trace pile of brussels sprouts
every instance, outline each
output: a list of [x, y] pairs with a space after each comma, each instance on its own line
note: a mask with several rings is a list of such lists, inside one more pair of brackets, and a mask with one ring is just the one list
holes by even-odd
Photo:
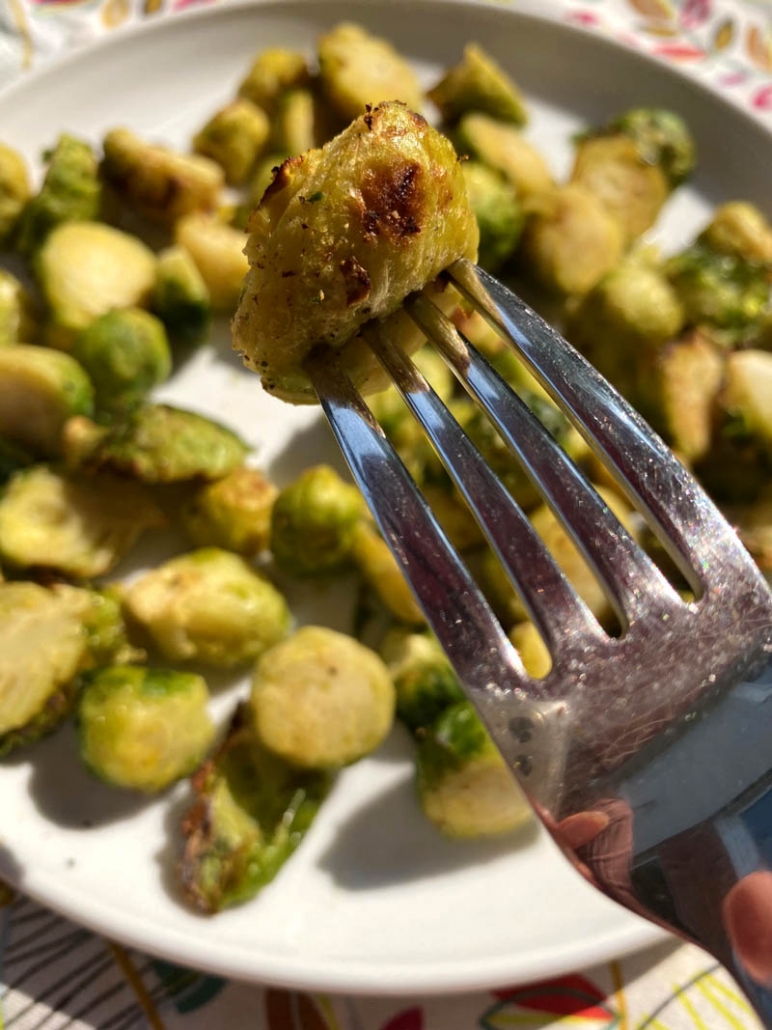
[[[380, 746], [397, 715], [415, 738], [418, 797], [429, 819], [456, 838], [509, 832], [528, 819], [528, 809], [470, 705], [355, 489], [323, 465], [280, 487], [250, 463], [248, 448], [234, 431], [194, 412], [152, 402], [152, 390], [170, 376], [175, 356], [206, 341], [213, 315], [233, 314], [248, 264], [243, 253], [248, 216], [283, 160], [323, 143], [370, 104], [397, 98], [420, 110], [426, 99], [409, 64], [387, 43], [352, 25], [340, 25], [321, 37], [315, 69], [298, 53], [274, 48], [257, 55], [233, 102], [214, 114], [193, 138], [193, 153], [177, 153], [118, 127], [105, 135], [100, 154], [75, 136], [62, 135], [46, 155], [43, 180], [34, 191], [21, 156], [0, 144], [0, 346], [0, 754], [31, 745], [74, 714], [82, 759], [94, 774], [117, 788], [154, 794], [189, 776], [191, 802], [183, 818], [180, 880], [187, 900], [206, 913], [244, 901], [269, 882], [303, 838], [340, 770]], [[692, 170], [695, 149], [685, 124], [673, 113], [641, 107], [580, 138], [570, 181], [557, 184], [544, 159], [522, 133], [528, 114], [517, 87], [482, 49], [472, 45], [428, 94], [459, 154], [481, 236], [481, 264], [516, 281], [558, 316], [568, 336], [636, 404], [731, 512], [761, 566], [772, 568], [772, 320], [769, 302], [772, 232], [764, 216], [747, 202], [726, 203], [687, 249], [666, 259], [641, 241], [670, 195]], [[438, 460], [393, 387], [371, 399], [373, 409], [457, 546], [478, 565], [485, 588], [533, 676], [550, 670], [545, 647]], [[443, 361], [425, 348], [416, 361], [531, 518], [600, 622], [611, 620], [608, 604], [576, 549], [491, 427], [456, 387]], [[354, 568], [391, 623], [377, 652], [351, 636], [313, 625], [295, 629], [289, 604], [271, 578], [324, 583]], [[641, 529], [567, 421], [482, 320], [458, 307], [454, 319], [585, 469], [622, 520], [640, 537]], [[177, 526], [192, 548], [125, 585], [109, 577], [142, 535]], [[205, 669], [254, 668], [251, 693], [219, 736], [209, 716]]]

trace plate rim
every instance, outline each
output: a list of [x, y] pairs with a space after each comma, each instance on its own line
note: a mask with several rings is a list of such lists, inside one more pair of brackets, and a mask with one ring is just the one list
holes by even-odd
[[[583, 945], [581, 966], [577, 966], [575, 945], [550, 945], [549, 956], [537, 951], [517, 957], [517, 970], [512, 971], [509, 956], [421, 963], [417, 976], [409, 966], [384, 968], [377, 963], [338, 963], [334, 971], [318, 961], [305, 960], [302, 969], [287, 970], [287, 956], [262, 956], [259, 970], [249, 963], [249, 953], [218, 944], [222, 957], [202, 955], [183, 930], [162, 927], [166, 943], [158, 945], [151, 936], [159, 927], [149, 927], [144, 919], [113, 911], [108, 905], [62, 889], [55, 876], [19, 868], [6, 851], [0, 847], [0, 873], [14, 888], [51, 910], [99, 935], [157, 957], [231, 980], [309, 991], [324, 991], [355, 996], [451, 995], [527, 983], [620, 958], [674, 938], [662, 928], [633, 918], [607, 933], [598, 941]], [[566, 35], [580, 34], [602, 48], [624, 52], [630, 61], [656, 67], [661, 74], [689, 84], [699, 93], [707, 93], [736, 117], [772, 136], [769, 114], [746, 107], [738, 97], [699, 77], [688, 67], [673, 66], [661, 57], [631, 47], [622, 41], [580, 24], [566, 21], [537, 0], [519, 0], [517, 6], [505, 6], [495, 0], [358, 0], [359, 7], [382, 7], [388, 2], [393, 11], [418, 5], [486, 10], [494, 17], [538, 22]], [[0, 103], [12, 100], [14, 95], [66, 72], [68, 67], [90, 59], [92, 54], [135, 44], [147, 34], [184, 32], [187, 24], [216, 20], [240, 12], [270, 8], [287, 12], [293, 7], [324, 7], [327, 0], [230, 0], [198, 8], [192, 7], [161, 18], [135, 22], [48, 59], [0, 88]]]

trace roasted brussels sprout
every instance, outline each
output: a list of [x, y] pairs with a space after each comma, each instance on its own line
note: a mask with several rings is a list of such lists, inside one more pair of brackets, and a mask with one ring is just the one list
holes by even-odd
[[397, 562], [383, 539], [374, 527], [366, 520], [360, 520], [355, 529], [352, 556], [366, 582], [376, 593], [383, 603], [396, 618], [411, 625], [424, 625], [426, 620], [417, 604]]
[[272, 508], [279, 491], [261, 471], [241, 466], [219, 480], [200, 487], [181, 509], [180, 515], [183, 527], [196, 545], [220, 547], [248, 557], [256, 556], [269, 547]]
[[193, 147], [199, 153], [216, 161], [224, 171], [227, 182], [232, 185], [240, 185], [246, 182], [258, 156], [268, 140], [270, 132], [270, 123], [264, 111], [249, 100], [242, 98], [229, 104], [217, 112], [193, 138]]
[[103, 468], [131, 475], [147, 483], [173, 483], [197, 479], [218, 480], [242, 464], [247, 451], [246, 445], [232, 432], [221, 425], [195, 413], [165, 405], [148, 405], [129, 414], [123, 422], [116, 422], [109, 428], [100, 426], [84, 418], [70, 420], [65, 429], [63, 442], [65, 459], [70, 467], [91, 470]]
[[0, 245], [5, 246], [12, 237], [23, 209], [31, 194], [31, 190], [26, 163], [20, 154], [8, 145], [0, 142]]
[[592, 192], [575, 183], [542, 195], [539, 205], [526, 224], [521, 247], [523, 266], [538, 283], [547, 289], [563, 295], [581, 295], [587, 292], [618, 264], [623, 252], [624, 240], [620, 225]]
[[350, 559], [354, 541], [355, 527], [365, 512], [361, 496], [356, 488], [344, 482], [331, 467], [320, 465], [305, 470], [298, 479], [281, 491], [273, 505], [271, 517], [270, 548], [278, 567], [288, 574], [299, 578], [334, 573], [346, 565]]
[[641, 411], [683, 460], [688, 463], [699, 461], [707, 455], [712, 441], [715, 403], [724, 375], [725, 356], [713, 341], [698, 330], [694, 330], [668, 343], [654, 354], [641, 370]]
[[20, 281], [8, 271], [0, 269], [0, 346], [15, 343], [31, 343], [36, 341], [38, 330], [31, 297]]
[[72, 354], [87, 372], [95, 389], [97, 406], [104, 411], [125, 411], [139, 404], [153, 387], [165, 381], [171, 373], [171, 353], [163, 323], [146, 311], [136, 308], [126, 308], [105, 314], [93, 322], [74, 340]]
[[512, 187], [495, 172], [479, 162], [469, 161], [462, 165], [470, 205], [475, 216], [480, 234], [479, 251], [479, 263], [489, 271], [495, 271], [512, 256], [517, 246], [523, 226], [523, 214]]
[[296, 769], [261, 747], [257, 741], [247, 705], [241, 705], [237, 710], [226, 738], [214, 754], [193, 777], [194, 802], [183, 818], [182, 827], [185, 847], [181, 868], [182, 887], [188, 900], [199, 911], [210, 914], [248, 900], [272, 880], [303, 839], [327, 794], [332, 781], [328, 773]]
[[441, 81], [429, 91], [428, 95], [438, 108], [444, 120], [452, 123], [468, 112], [478, 112], [486, 114], [502, 122], [510, 122], [520, 126], [525, 124], [528, 118], [523, 97], [519, 89], [511, 79], [478, 44], [470, 44], [465, 47], [462, 61], [448, 71]]
[[769, 263], [716, 251], [699, 240], [679, 254], [670, 258], [666, 265], [666, 272], [684, 308], [688, 324], [704, 328], [719, 342], [734, 344], [753, 334], [757, 330], [769, 303]]
[[426, 732], [418, 746], [418, 788], [421, 805], [428, 818], [447, 836], [465, 838], [501, 835], [512, 831], [531, 820], [531, 809], [471, 705], [463, 701], [448, 708]]
[[203, 341], [207, 336], [211, 325], [212, 307], [208, 288], [190, 253], [181, 246], [173, 246], [158, 254], [155, 281], [151, 296], [151, 308], [164, 324], [171, 339], [185, 345], [194, 345]]
[[684, 312], [675, 290], [660, 270], [641, 261], [629, 259], [623, 262], [608, 274], [583, 298], [567, 324], [567, 336], [610, 381], [634, 404], [639, 404], [639, 394], [646, 386], [641, 377], [643, 359], [652, 354], [666, 342], [677, 337], [684, 324]]
[[0, 348], [0, 435], [8, 441], [28, 448], [36, 454], [47, 457], [60, 455], [62, 448], [62, 433], [65, 422], [73, 416], [92, 414], [94, 398], [92, 385], [84, 370], [71, 356], [33, 345], [13, 344]]
[[284, 598], [266, 579], [259, 575], [239, 556], [216, 548], [206, 548], [180, 556], [145, 574], [129, 588], [126, 598], [127, 615], [144, 629], [164, 657], [171, 661], [197, 661], [213, 666], [227, 668], [246, 663], [258, 657], [287, 634], [290, 624], [290, 613]]
[[61, 586], [49, 589], [27, 582], [0, 583], [0, 746], [0, 756], [21, 745], [32, 743], [55, 728], [67, 716], [74, 702], [79, 672], [89, 664], [88, 637], [83, 622], [91, 607], [90, 591]]
[[239, 96], [247, 99], [270, 114], [274, 113], [278, 98], [287, 90], [305, 87], [310, 81], [310, 75], [305, 58], [302, 54], [280, 48], [270, 48], [260, 52], [256, 57], [247, 75], [239, 87]]
[[349, 636], [322, 627], [305, 626], [264, 653], [256, 666], [249, 703], [258, 739], [267, 750], [295, 766], [308, 769], [331, 769], [351, 764], [377, 748], [385, 738], [393, 723], [395, 700], [394, 688], [387, 669], [378, 655]]
[[527, 673], [535, 679], [544, 678], [552, 667], [551, 657], [545, 643], [532, 622], [523, 622], [515, 625], [509, 633], [509, 637], [518, 652]]
[[48, 569], [72, 578], [85, 579], [101, 576], [112, 569], [146, 530], [166, 525], [162, 513], [139, 483], [106, 475], [83, 477], [64, 476], [44, 466], [37, 466], [16, 472], [0, 497], [0, 561], [16, 569]]
[[214, 739], [214, 726], [207, 712], [208, 690], [204, 678], [191, 673], [126, 665], [115, 665], [100, 669], [89, 677], [78, 702], [78, 721], [81, 757], [91, 772], [110, 785], [150, 794], [159, 792], [199, 767]]
[[768, 456], [772, 458], [772, 353], [749, 349], [728, 354], [724, 368], [724, 380], [721, 396], [721, 405], [733, 421], [732, 432], [756, 440]]
[[470, 113], [463, 117], [454, 131], [453, 135], [458, 152], [471, 157], [497, 171], [516, 188], [518, 198], [525, 201], [530, 197], [537, 196], [554, 188], [554, 182], [545, 159], [524, 137], [514, 126], [503, 123], [484, 114]]
[[621, 134], [584, 137], [578, 145], [571, 181], [582, 186], [596, 197], [621, 226], [627, 242], [633, 241], [653, 226], [669, 194], [669, 182], [660, 167], [647, 161], [641, 154], [634, 140]]
[[247, 241], [245, 233], [208, 216], [193, 214], [178, 221], [175, 230], [175, 242], [191, 256], [208, 290], [213, 310], [219, 312], [232, 313], [236, 308], [249, 266], [244, 252]]
[[414, 71], [405, 59], [386, 41], [372, 35], [360, 26], [343, 22], [321, 37], [318, 42], [319, 73], [322, 87], [329, 102], [339, 116], [347, 122], [364, 114], [367, 106], [374, 106], [389, 101], [400, 101], [413, 110], [420, 110], [422, 103], [422, 91]]
[[317, 102], [312, 92], [306, 89], [289, 90], [278, 99], [276, 111], [272, 121], [271, 145], [273, 150], [288, 157], [298, 156], [318, 145], [317, 130]]
[[667, 178], [672, 190], [689, 177], [695, 165], [696, 157], [694, 140], [684, 120], [673, 112], [659, 108], [635, 108], [628, 111], [610, 125], [607, 131], [623, 133], [633, 140], [643, 160], [650, 164], [660, 167]]
[[260, 203], [268, 187], [271, 183], [279, 169], [289, 155], [285, 153], [272, 152], [258, 162], [249, 186], [249, 203], [244, 206], [245, 216], [243, 220], [243, 225], [245, 230], [251, 210]]
[[97, 160], [89, 144], [68, 135], [62, 135], [48, 157], [48, 167], [39, 193], [28, 201], [21, 215], [17, 230], [16, 245], [23, 254], [30, 255], [38, 250], [52, 230], [63, 223], [73, 221], [79, 222], [96, 220], [100, 213], [102, 189], [98, 174]]
[[452, 705], [465, 698], [458, 679], [449, 661], [436, 638], [428, 632], [416, 632], [410, 629], [400, 628], [391, 630], [386, 636], [381, 647], [381, 654], [392, 677], [396, 693], [396, 710], [399, 717], [414, 733], [433, 724], [442, 713]]
[[[357, 120], [329, 144], [284, 164], [249, 223], [250, 236], [247, 251], [251, 267], [234, 323], [234, 346], [245, 353], [245, 362], [260, 373], [265, 388], [292, 402], [314, 402], [317, 398], [302, 365], [308, 354], [320, 342], [342, 351], [342, 361], [359, 385], [372, 393], [376, 361], [370, 350], [354, 337], [364, 322], [396, 313], [389, 332], [399, 340], [407, 317], [397, 310], [408, 293], [423, 287], [457, 257], [476, 255], [477, 228], [466, 198], [462, 171], [450, 142], [399, 103], [384, 104]], [[410, 349], [417, 350], [422, 338], [416, 333]]]
[[152, 221], [165, 225], [172, 225], [183, 216], [196, 212], [211, 212], [217, 208], [224, 178], [223, 172], [218, 164], [206, 157], [179, 153], [165, 147], [144, 141], [126, 128], [117, 128], [107, 133], [103, 143], [104, 155], [101, 167], [102, 175], [124, 202]]
[[115, 309], [145, 304], [155, 280], [155, 258], [151, 250], [136, 238], [107, 225], [99, 223], [69, 221], [53, 230], [38, 253], [35, 267], [38, 280], [51, 312], [50, 342], [67, 350], [76, 335], [98, 317]]
[[733, 201], [720, 206], [714, 213], [710, 223], [699, 237], [699, 241], [715, 252], [750, 261], [772, 263], [772, 226], [756, 206], [747, 202]]

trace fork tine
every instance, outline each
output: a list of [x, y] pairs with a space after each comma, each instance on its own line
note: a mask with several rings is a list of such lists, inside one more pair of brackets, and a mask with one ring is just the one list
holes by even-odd
[[430, 626], [449, 657], [462, 683], [490, 701], [505, 691], [527, 688], [531, 683], [513, 646], [401, 461], [331, 351], [319, 349], [305, 364], [342, 452], [388, 544], [398, 560]]
[[528, 407], [459, 331], [445, 314], [423, 295], [417, 295], [404, 306], [408, 313], [439, 350], [460, 381], [486, 412], [563, 524], [605, 588], [624, 627], [644, 612], [651, 614], [655, 597], [668, 604], [679, 603], [679, 597], [657, 567], [634, 540], [559, 444]]
[[556, 660], [580, 638], [583, 643], [600, 632], [592, 615], [569, 583], [527, 518], [434, 391], [402, 350], [391, 342], [377, 325], [366, 331], [366, 338], [414, 415], [426, 432], [457, 487], [460, 491], [515, 585], [532, 619]]
[[693, 478], [632, 407], [614, 389], [572, 346], [521, 300], [496, 279], [463, 258], [448, 268], [447, 277], [499, 333], [508, 338], [530, 369], [577, 426], [614, 475], [622, 489], [638, 504], [650, 519], [662, 542], [696, 593], [701, 594], [706, 584], [700, 574], [709, 571], [710, 558], [706, 554], [706, 541], [720, 540], [725, 558], [730, 550], [735, 561], [748, 561], [742, 546]]

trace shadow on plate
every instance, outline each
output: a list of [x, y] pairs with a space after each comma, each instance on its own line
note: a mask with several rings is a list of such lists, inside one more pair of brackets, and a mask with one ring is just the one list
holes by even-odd
[[13, 756], [7, 761], [11, 763], [29, 762], [32, 771], [28, 786], [29, 797], [40, 813], [56, 825], [70, 829], [95, 829], [133, 816], [137, 811], [153, 803], [154, 799], [107, 786], [90, 774], [79, 760], [75, 727], [69, 723], [33, 748]]
[[281, 485], [290, 483], [309, 467], [319, 464], [328, 464], [349, 482], [351, 477], [345, 462], [326, 421], [319, 409], [319, 417], [306, 427], [296, 430], [285, 446], [270, 462], [266, 470], [271, 478]]
[[494, 861], [536, 840], [537, 828], [535, 821], [512, 835], [494, 840], [455, 841], [444, 838], [422, 813], [416, 797], [413, 777], [409, 776], [378, 795], [372, 797], [338, 828], [335, 840], [319, 858], [318, 866], [343, 888], [366, 891], [434, 877]]

